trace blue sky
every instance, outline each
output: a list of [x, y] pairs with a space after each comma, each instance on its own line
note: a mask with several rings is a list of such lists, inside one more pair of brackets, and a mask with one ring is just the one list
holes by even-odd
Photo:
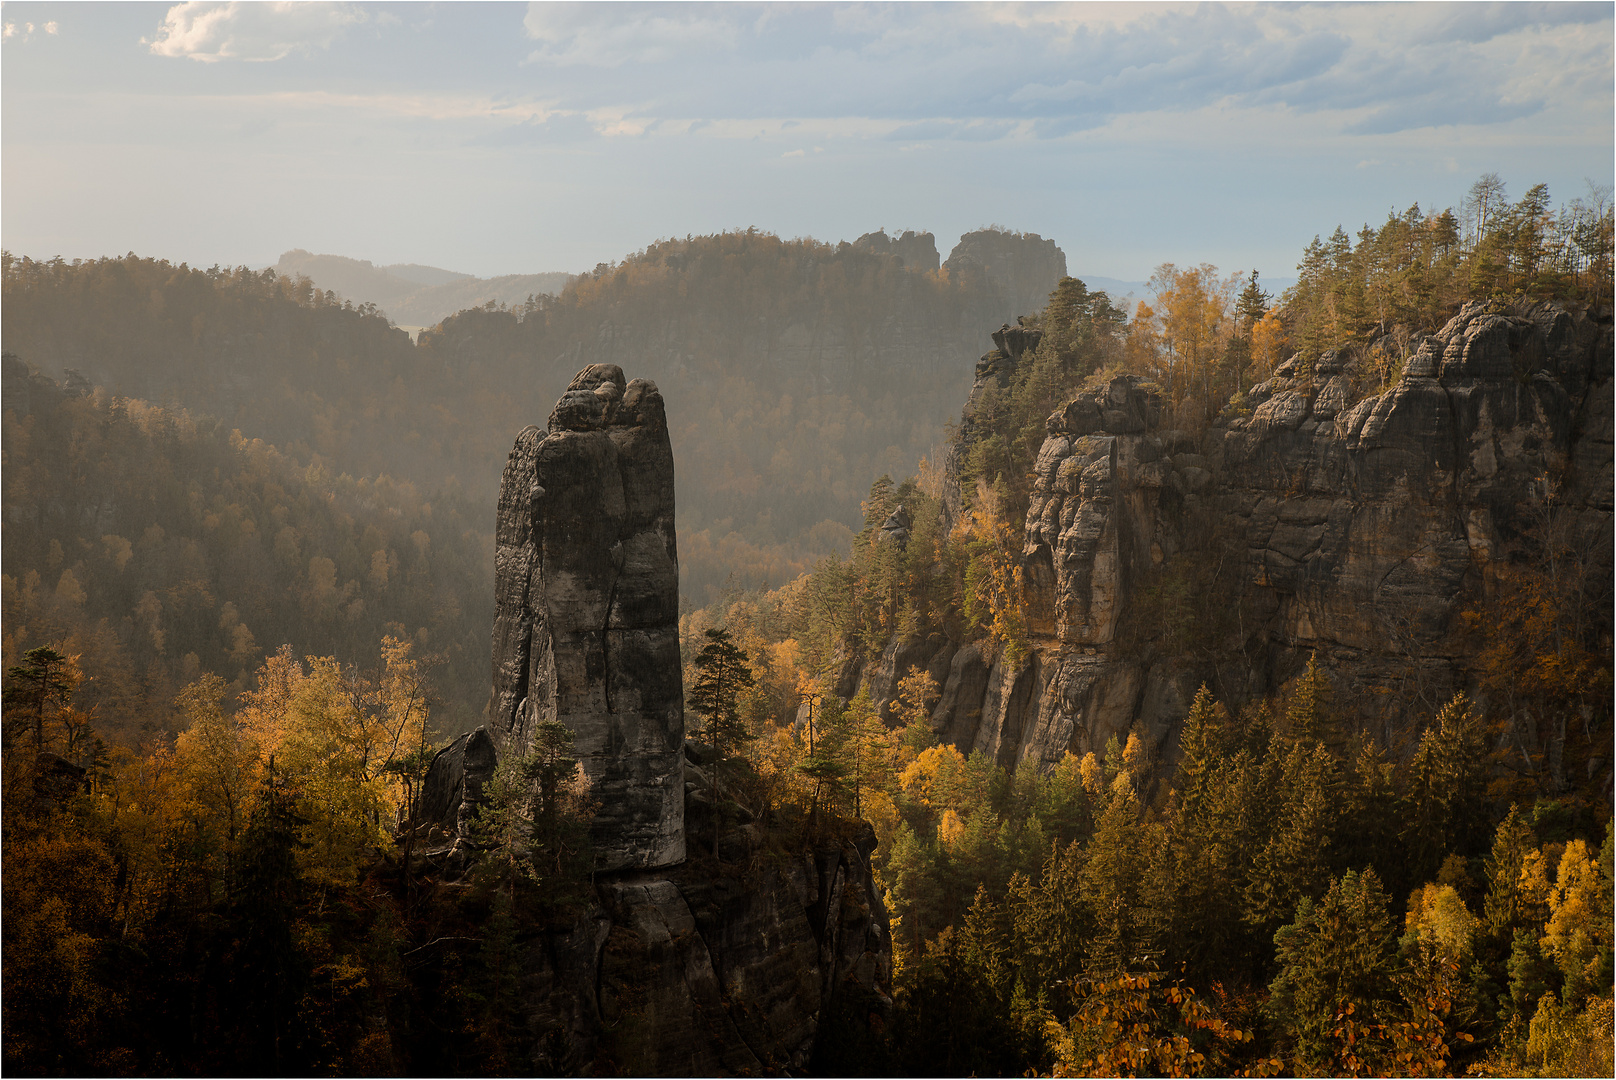
[[1616, 151], [1612, 4], [1123, 5], [365, 4], [195, 3], [175, 4], [5, 4], [0, 109], [0, 241], [16, 255], [87, 257], [131, 251], [199, 264], [267, 265], [292, 246], [388, 262], [421, 262], [480, 275], [586, 269], [664, 237], [755, 226], [784, 235], [846, 240], [876, 228], [933, 230], [944, 255], [960, 233], [990, 222], [1055, 238], [1074, 272], [1138, 280], [1163, 260], [1288, 276], [1312, 235], [1382, 221], [1391, 209], [1456, 205], [1481, 172], [1499, 172], [1514, 196], [1543, 181], [1559, 201], [1611, 182]]

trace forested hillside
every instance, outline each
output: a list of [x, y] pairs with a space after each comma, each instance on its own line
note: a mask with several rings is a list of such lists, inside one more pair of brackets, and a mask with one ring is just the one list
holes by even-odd
[[356, 480], [296, 462], [261, 440], [245, 438], [221, 422], [75, 385], [59, 386], [8, 354], [4, 358], [4, 648], [7, 665], [41, 643], [80, 657], [86, 678], [78, 699], [107, 738], [131, 747], [179, 725], [174, 703], [181, 688], [206, 674], [220, 677], [233, 695], [251, 688], [251, 673], [283, 644], [309, 655], [337, 655], [364, 666], [375, 664], [384, 635], [414, 644], [418, 656], [439, 660], [433, 674], [443, 701], [438, 721], [450, 731], [474, 723], [487, 698], [490, 557], [486, 514], [463, 498], [440, 495], [429, 500], [407, 483], [386, 478]]
[[406, 479], [427, 494], [447, 489], [491, 504], [511, 441], [526, 423], [543, 423], [560, 388], [584, 365], [627, 358], [661, 386], [675, 424], [684, 592], [703, 604], [732, 577], [746, 585], [779, 584], [846, 543], [869, 475], [906, 468], [940, 442], [943, 426], [959, 409], [983, 327], [1014, 319], [1028, 279], [1042, 277], [1046, 292], [1065, 265], [1057, 247], [1035, 236], [987, 231], [966, 237], [949, 270], [919, 271], [866, 237], [858, 245], [792, 241], [753, 232], [662, 242], [518, 308], [478, 308], [450, 318], [415, 346], [369, 306], [352, 307], [302, 279], [248, 271], [201, 270], [133, 257], [72, 264], [7, 257], [4, 263], [5, 349], [58, 380], [71, 371], [114, 394], [185, 408], [267, 441], [302, 464], [319, 464], [337, 474]]
[[[949, 462], [872, 485], [850, 558], [827, 560], [792, 585], [693, 613], [688, 638], [722, 624], [742, 642], [760, 679], [747, 698], [764, 793], [790, 784], [871, 820], [898, 953], [898, 1009], [886, 1069], [943, 1074], [1068, 1073], [1597, 1074], [1611, 1064], [1611, 211], [1607, 200], [1576, 200], [1554, 212], [1540, 187], [1513, 204], [1485, 177], [1464, 209], [1394, 215], [1382, 227], [1308, 246], [1297, 287], [1272, 298], [1254, 276], [1163, 265], [1132, 321], [1068, 278], [1036, 321], [983, 361]], [[1330, 601], [1335, 566], [1310, 554], [1333, 530], [1335, 437], [1422, 395], [1515, 431], [1512, 458], [1446, 465], [1440, 435], [1376, 443], [1342, 505], [1374, 500], [1382, 482], [1416, 491], [1401, 516], [1464, 514], [1469, 491], [1493, 491], [1487, 525], [1436, 586], [1430, 545], [1387, 563], [1399, 600]], [[1356, 544], [1395, 553], [1403, 525], [1388, 516]], [[1116, 539], [1155, 517], [1173, 520], [1137, 555]], [[1346, 622], [1389, 623], [1378, 654]], [[1540, 399], [1511, 418], [1500, 405], [1524, 384]], [[1274, 516], [1249, 550], [1267, 484]]]
[[[421, 337], [420, 350], [481, 388], [471, 411], [481, 417], [507, 417], [498, 430], [537, 420], [574, 372], [591, 363], [621, 363], [659, 384], [667, 405], [677, 469], [682, 594], [699, 605], [712, 599], [728, 580], [745, 587], [787, 581], [822, 556], [845, 548], [868, 477], [905, 468], [941, 444], [943, 425], [954, 416], [969, 384], [969, 360], [980, 348], [982, 329], [1015, 319], [1010, 280], [996, 279], [990, 266], [961, 257], [954, 270], [918, 271], [864, 237], [859, 244], [830, 245], [751, 232], [656, 243], [617, 266], [602, 266], [576, 280], [558, 297], [541, 296], [518, 310], [466, 310]], [[1000, 263], [1021, 248], [1052, 284], [1058, 275], [1038, 237], [995, 233]]]

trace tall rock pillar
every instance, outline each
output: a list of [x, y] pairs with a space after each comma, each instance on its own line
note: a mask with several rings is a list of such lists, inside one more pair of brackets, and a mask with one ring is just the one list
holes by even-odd
[[625, 379], [619, 366], [596, 363], [576, 375], [550, 415], [547, 432], [531, 426], [519, 434], [504, 473], [496, 529], [496, 615], [493, 632], [493, 687], [487, 726], [502, 758], [528, 752], [537, 723], [556, 719], [568, 726], [599, 807], [592, 834], [600, 870], [670, 866], [684, 859], [683, 693], [678, 638], [678, 583], [672, 454], [662, 399], [653, 382]]

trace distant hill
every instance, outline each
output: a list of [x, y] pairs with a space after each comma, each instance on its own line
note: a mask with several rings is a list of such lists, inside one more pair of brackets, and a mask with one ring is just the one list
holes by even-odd
[[353, 302], [375, 304], [398, 326], [432, 326], [456, 311], [483, 306], [491, 301], [508, 306], [523, 304], [530, 296], [560, 293], [573, 275], [563, 272], [502, 276], [489, 279], [419, 264], [374, 265], [371, 261], [294, 249], [283, 254], [273, 269], [285, 276], [305, 275], [323, 291], [332, 291]]
[[[849, 545], [872, 480], [884, 473], [903, 478], [941, 442], [994, 328], [1040, 309], [1064, 267], [1064, 254], [1040, 236], [983, 231], [963, 237], [942, 267], [932, 237], [867, 234], [858, 244], [791, 240], [753, 231], [664, 242], [570, 280], [558, 294], [533, 292], [533, 278], [452, 281], [435, 287], [459, 313], [446, 318], [400, 306], [380, 309], [406, 325], [437, 325], [415, 342], [362, 302], [399, 277], [392, 268], [294, 251], [277, 271], [197, 270], [131, 256], [75, 265], [5, 256], [3, 346], [51, 378], [83, 380], [114, 393], [211, 417], [275, 446], [298, 464], [355, 476], [407, 478], [439, 506], [447, 496], [491, 509], [511, 442], [526, 423], [543, 423], [572, 374], [590, 362], [611, 362], [662, 387], [678, 463], [681, 588], [697, 607], [713, 601], [726, 585], [779, 585]], [[492, 579], [456, 601], [468, 610], [492, 610]], [[503, 281], [506, 309], [481, 307]], [[491, 557], [486, 535], [457, 539]]]

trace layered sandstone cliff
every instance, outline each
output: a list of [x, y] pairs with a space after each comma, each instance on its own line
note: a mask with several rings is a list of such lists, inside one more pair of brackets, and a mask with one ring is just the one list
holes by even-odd
[[546, 432], [530, 426], [519, 435], [506, 467], [496, 521], [496, 611], [488, 731], [501, 756], [528, 752], [537, 723], [559, 720], [574, 732], [575, 750], [600, 805], [592, 837], [600, 869], [649, 868], [676, 864], [684, 859], [683, 695], [677, 633], [678, 589], [673, 462], [661, 397], [654, 383], [626, 379], [617, 365], [595, 364], [578, 373], [554, 408]]
[[[1368, 704], [1356, 722], [1384, 738], [1460, 690], [1477, 693], [1477, 646], [1463, 632], [1461, 613], [1487, 597], [1500, 570], [1552, 511], [1562, 530], [1585, 540], [1595, 579], [1609, 581], [1612, 498], [1612, 336], [1610, 320], [1548, 304], [1510, 306], [1469, 304], [1438, 333], [1413, 341], [1403, 375], [1381, 393], [1334, 352], [1305, 368], [1293, 360], [1249, 395], [1250, 415], [1227, 417], [1197, 435], [1164, 427], [1157, 389], [1129, 376], [1081, 393], [1050, 415], [1025, 524], [1024, 560], [1034, 647], [1017, 666], [989, 646], [948, 641], [936, 634], [895, 640], [862, 677], [881, 701], [909, 668], [929, 669], [942, 687], [933, 727], [963, 751], [982, 750], [1009, 767], [1028, 757], [1046, 764], [1135, 732], [1166, 761], [1176, 752], [1176, 729], [1203, 680], [1228, 701], [1274, 693], [1315, 653], [1346, 683], [1342, 700]], [[1195, 587], [1215, 588], [1221, 613], [1214, 638], [1171, 653], [1154, 640], [1164, 582], [1185, 565], [1206, 568]], [[977, 368], [979, 389], [1016, 363], [1006, 341]], [[968, 407], [961, 434], [973, 437]]]

